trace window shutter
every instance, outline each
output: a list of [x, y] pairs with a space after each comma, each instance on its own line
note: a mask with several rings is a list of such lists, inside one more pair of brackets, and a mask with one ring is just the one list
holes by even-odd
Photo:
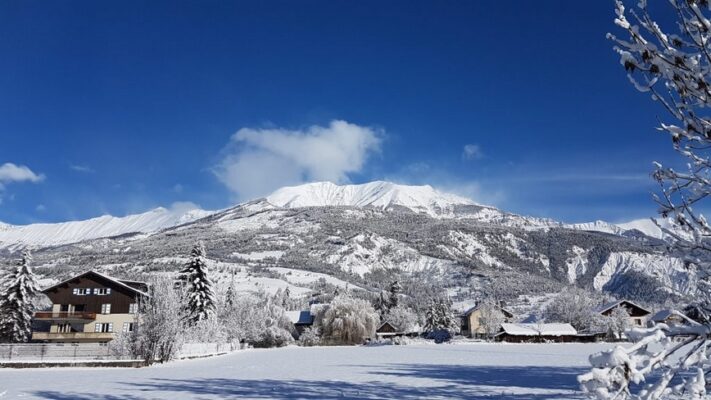
[[101, 325], [100, 323], [96, 323], [95, 326], [95, 332], [101, 332]]
[[107, 296], [109, 294], [111, 294], [111, 288], [107, 288], [106, 291]]
[[114, 324], [110, 323], [108, 325], [108, 332], [113, 332], [113, 325]]
[[73, 290], [73, 294], [76, 295], [78, 294], [78, 288], [74, 288]]

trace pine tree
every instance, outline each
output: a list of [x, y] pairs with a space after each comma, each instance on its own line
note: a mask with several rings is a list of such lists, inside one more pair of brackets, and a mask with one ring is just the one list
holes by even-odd
[[235, 282], [234, 277], [234, 272], [233, 272], [231, 281], [226, 293], [225, 304], [225, 305], [228, 310], [233, 308], [235, 303], [235, 297], [236, 295], [234, 285]]
[[399, 303], [399, 295], [402, 291], [402, 287], [400, 285], [397, 281], [395, 281], [390, 285], [389, 300], [388, 305], [390, 309], [398, 307]]
[[34, 309], [32, 302], [33, 297], [37, 295], [39, 289], [36, 277], [30, 268], [31, 256], [29, 251], [25, 251], [14, 272], [10, 274], [4, 283], [2, 293], [0, 293], [0, 340], [12, 342], [27, 342], [31, 337], [31, 329], [32, 317]]
[[448, 340], [458, 331], [458, 321], [451, 308], [451, 299], [439, 297], [431, 300], [430, 304], [426, 313], [424, 331], [427, 332], [429, 338], [434, 339], [437, 344]]
[[216, 303], [211, 281], [208, 275], [208, 270], [205, 258], [205, 250], [202, 244], [196, 244], [191, 252], [191, 259], [184, 269], [180, 273], [180, 280], [186, 287], [187, 307], [187, 319], [189, 323], [194, 323], [208, 318], [215, 314]]

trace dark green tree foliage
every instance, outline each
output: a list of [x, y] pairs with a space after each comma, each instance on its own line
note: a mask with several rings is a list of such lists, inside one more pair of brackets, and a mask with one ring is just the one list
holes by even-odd
[[7, 342], [26, 342], [30, 340], [31, 336], [31, 325], [34, 308], [32, 300], [39, 291], [36, 277], [30, 268], [31, 256], [29, 252], [24, 252], [14, 271], [5, 279], [2, 285], [2, 293], [0, 293], [0, 340]]
[[216, 304], [212, 281], [209, 278], [205, 255], [205, 250], [202, 244], [196, 244], [191, 252], [191, 257], [189, 262], [180, 274], [179, 280], [185, 286], [187, 302], [186, 306], [187, 310], [187, 314], [186, 318], [189, 323], [195, 323], [199, 321], [207, 319], [215, 314]]

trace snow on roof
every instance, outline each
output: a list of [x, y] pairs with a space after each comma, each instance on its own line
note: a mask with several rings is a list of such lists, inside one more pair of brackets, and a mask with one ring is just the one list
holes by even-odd
[[[480, 308], [483, 304], [481, 303], [479, 304], [474, 306], [470, 308], [463, 312], [461, 316], [468, 316], [472, 313]], [[513, 313], [509, 310], [503, 307], [497, 306], [501, 312], [502, 311], [507, 317], [513, 317]]]
[[622, 303], [626, 303], [630, 305], [646, 312], [651, 315], [651, 311], [639, 305], [628, 300], [624, 300], [620, 300], [608, 303], [603, 305], [596, 310], [599, 313], [603, 313], [621, 305]]
[[313, 317], [310, 311], [306, 310], [307, 311], [287, 311], [285, 312], [287, 316], [293, 324], [313, 324]]
[[665, 309], [658, 312], [652, 316], [651, 320], [655, 322], [665, 322], [669, 317], [676, 316], [682, 319], [683, 321], [692, 325], [696, 325], [697, 323], [682, 313], [678, 311], [669, 309]]
[[576, 335], [577, 331], [569, 323], [547, 323], [543, 324], [531, 323], [526, 324], [522, 323], [503, 323], [502, 325], [503, 333], [519, 336], [553, 336]]

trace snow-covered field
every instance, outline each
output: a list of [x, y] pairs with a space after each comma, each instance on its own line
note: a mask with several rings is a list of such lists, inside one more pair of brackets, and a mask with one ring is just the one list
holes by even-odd
[[403, 346], [289, 348], [262, 350], [247, 350], [208, 359], [181, 361], [139, 369], [52, 369], [0, 370], [0, 393], [7, 391], [3, 398], [87, 399], [168, 399], [187, 398], [210, 399], [222, 398], [337, 399], [364, 399], [381, 398], [404, 399], [577, 399], [585, 397], [579, 392], [576, 376], [588, 370], [588, 354], [610, 348], [610, 344], [503, 344], [464, 343], [444, 345], [422, 344]]

